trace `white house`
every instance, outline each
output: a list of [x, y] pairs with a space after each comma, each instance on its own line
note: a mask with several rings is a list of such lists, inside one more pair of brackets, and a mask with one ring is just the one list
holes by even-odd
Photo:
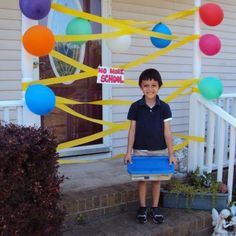
[[[26, 125], [42, 125], [54, 129], [59, 141], [64, 142], [84, 137], [102, 131], [105, 127], [72, 116], [56, 108], [52, 113], [43, 117], [35, 116], [22, 106], [23, 102], [22, 82], [79, 73], [76, 69], [48, 56], [40, 58], [31, 56], [22, 49], [21, 37], [24, 31], [29, 25], [40, 24], [46, 25], [56, 34], [63, 34], [65, 30], [65, 22], [69, 20], [61, 13], [56, 15], [52, 9], [48, 16], [39, 22], [34, 21], [28, 22], [21, 13], [18, 0], [0, 1], [0, 119], [6, 121], [17, 121]], [[221, 41], [221, 50], [217, 55], [210, 57], [200, 53], [195, 43], [191, 42], [160, 57], [125, 71], [125, 78], [136, 80], [143, 69], [153, 67], [159, 70], [164, 82], [183, 80], [199, 77], [215, 76], [221, 79], [224, 86], [224, 94], [232, 94], [228, 96], [234, 103], [224, 102], [224, 108], [236, 106], [235, 98], [236, 84], [236, 49], [235, 45], [236, 35], [236, 2], [232, 0], [217, 0], [211, 1], [220, 5], [224, 11], [224, 20], [219, 26], [209, 27], [198, 21], [200, 26], [196, 25], [197, 18], [193, 15], [184, 18], [166, 22], [174, 35], [183, 36], [191, 35], [198, 32], [199, 28], [201, 34], [211, 33], [217, 35]], [[142, 21], [158, 20], [171, 14], [192, 8], [197, 5], [203, 4], [209, 1], [191, 0], [149, 0], [145, 1], [125, 0], [59, 0], [53, 1], [69, 7], [75, 8], [108, 18]], [[100, 65], [107, 66], [119, 66], [149, 54], [157, 50], [151, 43], [149, 37], [133, 33], [131, 46], [127, 51], [120, 53], [111, 53], [104, 40], [90, 41], [79, 47], [74, 58], [85, 64], [95, 68]], [[83, 102], [110, 99], [136, 101], [141, 95], [138, 86], [118, 85], [101, 85], [96, 83], [96, 78], [91, 79], [82, 80], [69, 84], [57, 84], [52, 86], [57, 96], [68, 98]], [[126, 151], [127, 141], [127, 130], [122, 130], [89, 143], [85, 143], [84, 145], [65, 149], [60, 151], [62, 156], [76, 156], [84, 155], [80, 158], [91, 156], [98, 158], [111, 157]], [[204, 136], [206, 127], [194, 126], [191, 122], [200, 122], [200, 120], [190, 117], [190, 113], [196, 117], [199, 107], [192, 107], [200, 105], [196, 101], [190, 104], [190, 95], [176, 97], [170, 104], [173, 113], [172, 130], [175, 133]], [[129, 106], [115, 106], [75, 105], [73, 109], [86, 116], [111, 122], [117, 123], [125, 121]], [[162, 87], [160, 94], [162, 99], [174, 91], [177, 87]], [[93, 34], [107, 31], [106, 25], [92, 24]], [[58, 42], [55, 49], [69, 52], [70, 47], [61, 49]], [[206, 110], [212, 106], [206, 101], [202, 101]], [[231, 124], [236, 124], [235, 119], [232, 118], [231, 123], [226, 123], [226, 131]], [[192, 143], [195, 149], [204, 150], [204, 146], [199, 147]], [[210, 162], [202, 161], [202, 165], [208, 163], [208, 168]], [[211, 163], [210, 170], [215, 167]], [[224, 146], [222, 153], [227, 151]], [[200, 165], [196, 158], [195, 164]], [[219, 169], [223, 167], [223, 161]], [[214, 110], [215, 114], [219, 111]]]

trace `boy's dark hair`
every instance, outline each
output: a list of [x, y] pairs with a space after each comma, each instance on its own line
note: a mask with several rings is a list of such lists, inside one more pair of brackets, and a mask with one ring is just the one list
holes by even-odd
[[139, 84], [140, 88], [141, 86], [142, 81], [146, 80], [150, 80], [154, 79], [153, 80], [158, 82], [159, 86], [160, 87], [161, 87], [163, 83], [162, 82], [161, 76], [159, 72], [155, 69], [151, 68], [149, 69], [147, 69], [142, 72], [139, 77]]

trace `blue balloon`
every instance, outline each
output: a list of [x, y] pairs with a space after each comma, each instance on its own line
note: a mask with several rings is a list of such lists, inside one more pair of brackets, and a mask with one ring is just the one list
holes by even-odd
[[[153, 45], [158, 48], [164, 48], [168, 46], [171, 42], [171, 40], [164, 39], [153, 37], [150, 38]], [[160, 23], [156, 25], [155, 25], [153, 29], [151, 30], [154, 32], [162, 33], [163, 34], [172, 35], [172, 32], [170, 30], [165, 24]]]
[[26, 104], [30, 111], [38, 115], [45, 115], [52, 111], [54, 109], [56, 100], [54, 92], [48, 87], [43, 85], [37, 84], [33, 84], [28, 87], [25, 94], [25, 98]]

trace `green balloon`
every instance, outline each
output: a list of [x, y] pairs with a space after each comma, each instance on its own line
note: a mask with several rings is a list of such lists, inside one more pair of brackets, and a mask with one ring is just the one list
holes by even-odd
[[[92, 28], [90, 22], [87, 20], [80, 18], [76, 17], [78, 18], [73, 18], [68, 24], [66, 28], [66, 34], [69, 35], [83, 35], [92, 34]], [[86, 42], [87, 41], [77, 41], [76, 44], [80, 45]]]
[[198, 86], [199, 90], [203, 97], [205, 97], [207, 99], [214, 99], [219, 98], [223, 91], [223, 86], [221, 80], [217, 78], [213, 77], [205, 77], [199, 81]]

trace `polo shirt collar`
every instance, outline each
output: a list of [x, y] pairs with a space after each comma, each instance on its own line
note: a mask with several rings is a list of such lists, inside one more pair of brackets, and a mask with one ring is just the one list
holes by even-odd
[[[146, 105], [145, 100], [145, 96], [143, 95], [142, 99], [140, 99], [138, 104], [141, 106], [145, 106]], [[160, 106], [160, 100], [158, 95], [156, 95], [156, 101], [155, 106]]]

